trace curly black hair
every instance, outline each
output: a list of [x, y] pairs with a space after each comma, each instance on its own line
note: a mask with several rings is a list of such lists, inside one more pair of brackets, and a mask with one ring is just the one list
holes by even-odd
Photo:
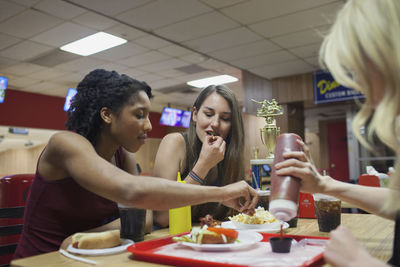
[[77, 85], [77, 94], [73, 97], [70, 107], [67, 112], [68, 118], [65, 125], [68, 130], [73, 131], [85, 137], [94, 145], [95, 145], [97, 135], [99, 134], [102, 126], [102, 120], [100, 116], [100, 110], [104, 107], [111, 109], [115, 114], [119, 114], [123, 106], [141, 91], [145, 92], [150, 99], [152, 97], [151, 88], [145, 82], [141, 82], [123, 74], [121, 75], [114, 71], [109, 71], [102, 69], [96, 69], [86, 75], [82, 81]]

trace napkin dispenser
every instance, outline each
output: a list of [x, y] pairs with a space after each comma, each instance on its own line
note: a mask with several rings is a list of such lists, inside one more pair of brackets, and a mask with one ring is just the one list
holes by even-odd
[[315, 211], [315, 207], [314, 200], [312, 194], [299, 192], [299, 206], [298, 217], [301, 218], [316, 218]]
[[[169, 234], [172, 235], [178, 234], [190, 231], [192, 227], [191, 222], [191, 206], [186, 206], [182, 207], [176, 208], [169, 210]], [[178, 172], [177, 177], [177, 182], [181, 183], [185, 183], [187, 182], [181, 180], [180, 172]]]

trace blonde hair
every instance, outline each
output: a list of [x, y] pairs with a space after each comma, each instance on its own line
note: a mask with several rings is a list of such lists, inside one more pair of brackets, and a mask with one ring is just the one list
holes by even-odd
[[[348, 87], [356, 89], [365, 95], [366, 100], [353, 121], [353, 130], [360, 143], [372, 150], [371, 142], [374, 134], [384, 143], [395, 151], [398, 159], [400, 155], [399, 135], [400, 93], [400, 1], [386, 0], [349, 0], [338, 14], [336, 20], [329, 33], [324, 40], [320, 52], [321, 63], [327, 67], [338, 82]], [[396, 160], [396, 173], [392, 175], [390, 183], [391, 193], [383, 209], [390, 210], [400, 209], [400, 167], [399, 160]], [[373, 96], [371, 76], [371, 67], [381, 75], [385, 81], [384, 96], [374, 110], [373, 104]], [[366, 140], [361, 134], [360, 129], [370, 119]]]

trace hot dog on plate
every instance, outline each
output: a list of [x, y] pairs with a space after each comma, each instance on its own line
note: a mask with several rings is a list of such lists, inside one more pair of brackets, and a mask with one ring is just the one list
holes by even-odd
[[109, 248], [121, 245], [120, 230], [110, 230], [102, 232], [82, 233], [75, 233], [72, 237], [72, 246], [79, 249], [98, 249]]
[[226, 244], [233, 243], [237, 240], [238, 234], [237, 230], [223, 228], [219, 227], [208, 227], [205, 225], [200, 228], [193, 228], [190, 235], [185, 235], [178, 237], [173, 237], [173, 240], [179, 242], [186, 242], [202, 244]]

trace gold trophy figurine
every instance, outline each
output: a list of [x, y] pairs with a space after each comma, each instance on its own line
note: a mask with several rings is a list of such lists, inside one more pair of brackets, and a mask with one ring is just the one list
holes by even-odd
[[274, 151], [276, 142], [276, 138], [280, 135], [280, 127], [277, 127], [276, 124], [275, 116], [281, 115], [283, 114], [282, 107], [274, 98], [270, 101], [266, 100], [260, 102], [253, 99], [251, 100], [256, 103], [261, 104], [261, 108], [257, 110], [257, 117], [264, 117], [266, 120], [266, 124], [261, 130], [260, 128], [260, 133], [261, 139], [263, 143], [267, 148], [268, 152], [267, 158], [274, 158]]

